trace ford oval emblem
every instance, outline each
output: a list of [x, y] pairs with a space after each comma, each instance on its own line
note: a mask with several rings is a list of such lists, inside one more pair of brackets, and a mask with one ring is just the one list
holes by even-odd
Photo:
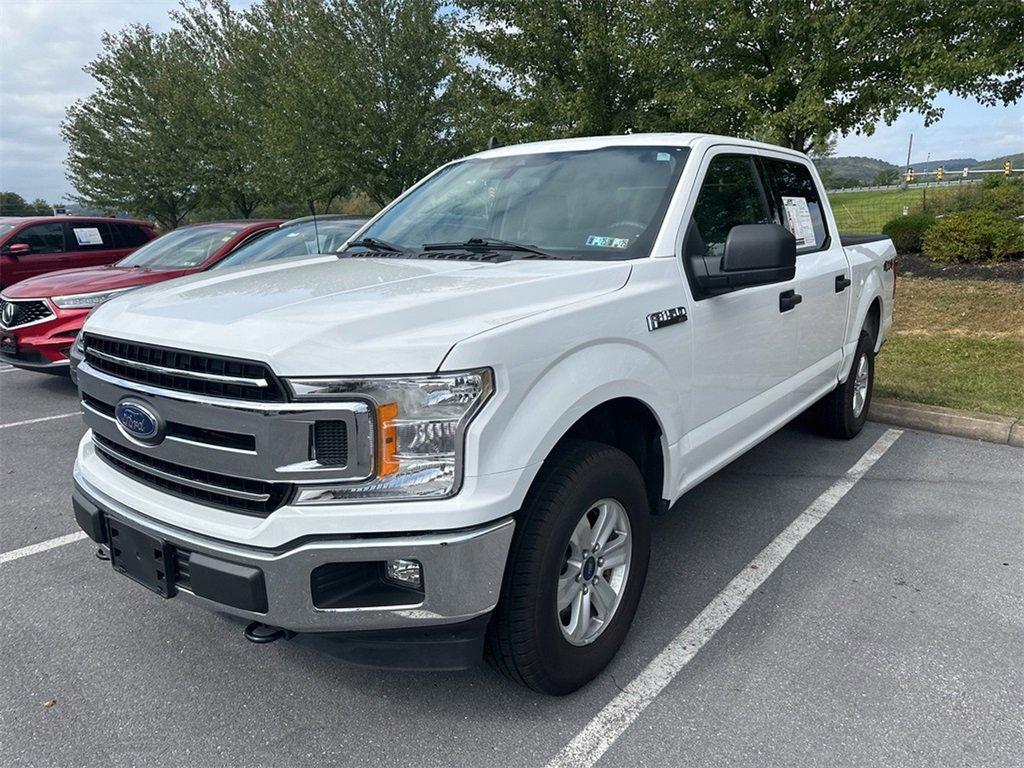
[[131, 439], [140, 442], [151, 444], [159, 442], [162, 438], [161, 420], [157, 414], [144, 404], [134, 401], [122, 401], [115, 407], [115, 418], [122, 433]]

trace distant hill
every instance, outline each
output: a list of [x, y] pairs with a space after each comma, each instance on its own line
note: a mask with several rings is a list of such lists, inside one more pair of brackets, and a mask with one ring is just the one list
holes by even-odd
[[941, 166], [948, 171], [957, 170], [961, 170], [965, 167], [973, 168], [977, 166], [979, 161], [974, 158], [954, 158], [956, 159], [937, 160], [933, 160], [925, 162], [912, 163], [910, 167], [916, 172], [932, 172], [936, 170]]
[[871, 183], [879, 171], [891, 169], [899, 170], [898, 166], [873, 158], [857, 156], [848, 156], [846, 157], [829, 157], [814, 160], [816, 165], [824, 177], [839, 180], [850, 180], [862, 183]]
[[1018, 169], [1024, 167], [1024, 152], [1002, 156], [976, 165], [980, 169], [1002, 169], [1005, 161], [1010, 161], [1013, 167]]

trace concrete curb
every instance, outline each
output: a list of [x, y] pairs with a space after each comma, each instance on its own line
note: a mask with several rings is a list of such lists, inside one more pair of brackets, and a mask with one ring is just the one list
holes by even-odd
[[1024, 419], [1014, 418], [881, 398], [873, 398], [870, 407], [869, 418], [874, 421], [1001, 444], [1024, 447]]

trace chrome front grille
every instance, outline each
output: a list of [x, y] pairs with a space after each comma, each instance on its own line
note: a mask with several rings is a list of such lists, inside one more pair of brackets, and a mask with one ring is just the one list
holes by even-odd
[[87, 334], [84, 336], [85, 360], [93, 367], [122, 379], [156, 386], [163, 389], [226, 399], [234, 399], [255, 402], [282, 402], [286, 400], [285, 389], [263, 363], [118, 340]]
[[271, 483], [219, 474], [162, 460], [122, 446], [94, 432], [93, 441], [98, 453], [106, 462], [139, 481], [177, 496], [199, 503], [258, 516], [266, 516], [283, 504], [292, 493], [293, 487], [285, 483]]
[[32, 300], [20, 301], [0, 298], [0, 326], [11, 329], [39, 322], [55, 316], [47, 303], [41, 300]]

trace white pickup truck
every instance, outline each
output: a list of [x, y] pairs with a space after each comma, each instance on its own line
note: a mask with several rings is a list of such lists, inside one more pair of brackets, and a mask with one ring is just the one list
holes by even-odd
[[338, 253], [192, 277], [116, 297], [93, 312], [74, 348], [75, 373], [87, 426], [74, 469], [76, 519], [116, 570], [166, 598], [184, 599], [247, 621], [250, 641], [308, 637], [354, 663], [439, 669], [466, 666], [486, 655], [507, 676], [540, 691], [562, 695], [589, 682], [615, 655], [633, 620], [648, 567], [651, 516], [668, 510], [687, 490], [812, 406], [824, 431], [845, 439], [859, 434], [871, 400], [874, 358], [891, 324], [895, 274], [893, 245], [881, 236], [841, 236], [815, 169], [805, 156], [779, 147], [699, 133], [566, 139], [494, 149], [442, 166], [378, 214]]

